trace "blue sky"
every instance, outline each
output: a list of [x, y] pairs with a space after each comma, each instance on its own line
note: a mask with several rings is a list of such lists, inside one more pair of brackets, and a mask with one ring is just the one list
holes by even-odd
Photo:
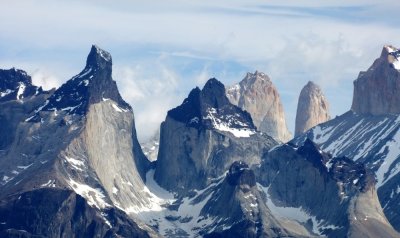
[[1, 1], [0, 6], [0, 68], [18, 67], [23, 69], [33, 76], [34, 82], [47, 88], [56, 87], [82, 70], [91, 44], [97, 44], [112, 54], [114, 65], [113, 75], [124, 98], [133, 106], [139, 135], [142, 139], [152, 134], [165, 117], [167, 110], [180, 104], [192, 87], [203, 85], [208, 78], [215, 77], [227, 85], [239, 82], [247, 72], [262, 71], [268, 74], [278, 89], [282, 99], [289, 129], [293, 131], [298, 96], [301, 88], [311, 79], [322, 87], [330, 103], [332, 117], [350, 110], [353, 88], [352, 82], [361, 70], [366, 70], [379, 55], [384, 43], [400, 47], [400, 2], [395, 0], [371, 1], [301, 1], [236, 1], [182, 1], [178, 0], [152, 1], [105, 1], [48, 0], [34, 1], [23, 0], [18, 1]]

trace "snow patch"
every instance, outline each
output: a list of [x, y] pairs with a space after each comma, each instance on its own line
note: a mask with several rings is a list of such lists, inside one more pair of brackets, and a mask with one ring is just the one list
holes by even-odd
[[258, 183], [257, 185], [259, 190], [265, 193], [267, 197], [267, 206], [275, 217], [287, 219], [292, 220], [299, 222], [303, 224], [307, 223], [310, 219], [312, 222], [312, 232], [318, 235], [322, 235], [322, 232], [326, 229], [339, 229], [342, 228], [331, 224], [327, 224], [323, 219], [319, 220], [314, 216], [311, 215], [307, 212], [301, 207], [280, 207], [275, 205], [272, 200], [269, 193], [269, 187], [264, 187]]
[[34, 164], [32, 163], [26, 166], [21, 166], [23, 165], [17, 166], [17, 168], [25, 170], [32, 166]]
[[123, 109], [121, 108], [116, 105], [116, 104], [113, 103], [111, 104], [115, 111], [120, 112], [126, 112], [129, 110]]
[[104, 59], [107, 61], [111, 61], [111, 57], [110, 54], [109, 54], [103, 50], [96, 46], [95, 46], [97, 54], [98, 54]]
[[178, 233], [179, 235], [186, 233], [188, 237], [199, 237], [198, 231], [215, 224], [215, 218], [211, 217], [203, 217], [200, 213], [205, 204], [211, 199], [213, 193], [212, 192], [200, 201], [198, 201], [200, 196], [204, 196], [204, 192], [208, 190], [212, 186], [216, 186], [223, 181], [223, 176], [217, 180], [208, 187], [199, 191], [194, 191], [197, 195], [190, 198], [186, 197], [181, 200], [177, 210], [170, 210], [166, 207], [175, 202], [177, 202], [173, 194], [160, 187], [153, 179], [154, 174], [154, 170], [150, 170], [146, 175], [146, 188], [143, 190], [151, 195], [151, 202], [146, 207], [134, 208], [129, 212], [133, 213], [146, 223], [151, 226], [157, 227], [160, 234], [167, 237], [176, 237]]
[[240, 125], [243, 126], [249, 126], [238, 120], [232, 119], [234, 120], [228, 120], [228, 122], [226, 122], [217, 117], [217, 112], [215, 108], [211, 108], [207, 110], [207, 116], [203, 118], [205, 119], [209, 119], [212, 121], [213, 125], [214, 128], [220, 131], [228, 132], [232, 134], [236, 137], [249, 137], [254, 134], [256, 132], [252, 129], [244, 127], [242, 128], [235, 128], [231, 127], [231, 124], [235, 123]]
[[77, 104], [79, 105], [67, 107], [66, 108], [62, 108], [61, 111], [70, 111], [70, 112], [74, 110], [76, 108], [81, 106], [82, 105], [82, 101], [81, 103]]
[[[387, 149], [387, 153], [383, 162], [380, 166], [376, 173], [377, 178], [377, 182], [376, 187], [378, 188], [383, 185], [394, 176], [399, 172], [400, 166], [399, 164], [396, 164], [393, 168], [392, 165], [399, 157], [400, 155], [400, 131], [397, 131], [392, 140], [388, 141], [385, 146], [384, 145], [378, 153], [379, 154], [380, 154], [384, 153]], [[396, 120], [397, 121], [398, 121], [400, 117]]]
[[0, 97], [3, 97], [8, 95], [9, 94], [14, 92], [14, 90], [7, 89], [6, 91], [0, 93]]
[[84, 164], [85, 165], [83, 161], [79, 160], [69, 157], [65, 156], [66, 161], [74, 168], [77, 170], [82, 171], [83, 171], [83, 170]]
[[25, 84], [21, 83], [19, 84], [21, 85], [19, 85], [17, 94], [16, 99], [19, 100], [23, 99], [23, 94], [25, 90], [26, 86]]
[[39, 186], [44, 187], [55, 187], [55, 180], [49, 180], [48, 182], [41, 185]]
[[75, 181], [70, 178], [67, 182], [72, 189], [78, 194], [85, 198], [87, 202], [90, 206], [95, 207], [99, 209], [103, 209], [107, 207], [108, 207], [112, 206], [105, 201], [105, 196], [101, 190], [97, 188], [93, 188], [85, 184], [82, 184]]

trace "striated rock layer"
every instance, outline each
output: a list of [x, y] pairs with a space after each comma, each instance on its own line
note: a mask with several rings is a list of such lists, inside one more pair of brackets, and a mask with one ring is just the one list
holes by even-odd
[[362, 71], [354, 82], [354, 90], [353, 101], [351, 109], [356, 113], [377, 115], [388, 114], [396, 114], [400, 113], [400, 94], [398, 93], [400, 90], [400, 50], [392, 46], [387, 45], [383, 47], [380, 57], [376, 59], [370, 68], [366, 71]]
[[296, 136], [319, 124], [327, 121], [330, 119], [329, 110], [329, 105], [325, 97], [322, 92], [321, 88], [313, 82], [309, 81], [303, 88], [301, 91], [298, 102], [296, 118], [295, 127], [295, 136]]
[[251, 114], [254, 124], [260, 132], [264, 132], [276, 139], [276, 140], [284, 142], [288, 141], [292, 136], [288, 130], [286, 125], [286, 121], [283, 107], [277, 90], [267, 75], [257, 71], [253, 74], [249, 72], [241, 82], [227, 89], [227, 96], [231, 102]]

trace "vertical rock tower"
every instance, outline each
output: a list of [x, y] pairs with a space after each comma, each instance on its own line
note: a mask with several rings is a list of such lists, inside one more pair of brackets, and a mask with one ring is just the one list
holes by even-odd
[[266, 133], [278, 140], [284, 142], [290, 140], [292, 136], [288, 130], [286, 124], [285, 115], [278, 91], [266, 74], [257, 71], [254, 73], [248, 73], [241, 82], [228, 88], [227, 91], [227, 96], [231, 102], [250, 113], [254, 123], [258, 130]]
[[400, 50], [390, 45], [385, 45], [382, 50], [380, 57], [376, 59], [370, 68], [366, 71], [360, 72], [359, 76], [354, 82], [354, 93], [352, 106], [351, 110], [359, 114], [370, 114], [374, 115], [391, 114], [396, 114], [400, 113], [400, 94], [398, 93], [400, 90]]
[[309, 81], [303, 88], [300, 94], [297, 109], [296, 119], [295, 126], [295, 136], [296, 136], [319, 124], [327, 121], [330, 119], [329, 110], [329, 105], [320, 87], [311, 81]]

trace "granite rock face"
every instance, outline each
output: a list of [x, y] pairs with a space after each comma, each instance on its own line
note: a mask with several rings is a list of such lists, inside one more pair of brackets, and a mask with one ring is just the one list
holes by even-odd
[[163, 187], [170, 191], [187, 192], [193, 189], [201, 189], [208, 185], [210, 179], [220, 177], [234, 161], [242, 160], [251, 165], [260, 162], [260, 154], [277, 143], [268, 136], [257, 133], [252, 121], [250, 114], [230, 103], [225, 94], [225, 86], [216, 79], [210, 79], [205, 85], [203, 89], [196, 88], [191, 91], [189, 95], [180, 106], [169, 111], [165, 120], [161, 126], [160, 145], [155, 174], [155, 180]]
[[[137, 229], [139, 236], [143, 233], [156, 237], [154, 232], [144, 224], [138, 225], [133, 213], [137, 209], [150, 204], [150, 195], [145, 188], [144, 179], [150, 163], [144, 155], [137, 140], [132, 109], [120, 96], [115, 82], [112, 78], [112, 62], [110, 54], [96, 46], [92, 46], [86, 66], [82, 72], [68, 81], [54, 92], [39, 92], [26, 97], [0, 103], [0, 115], [7, 115], [1, 117], [5, 123], [0, 125], [2, 131], [16, 129], [11, 138], [0, 136], [2, 148], [0, 152], [0, 199], [1, 203], [15, 204], [14, 211], [20, 209], [22, 214], [37, 214], [37, 222], [43, 222], [43, 226], [26, 227], [33, 237], [43, 234], [50, 236], [74, 237], [76, 233], [86, 229], [91, 230], [90, 226], [95, 226], [96, 232], [86, 237], [105, 237], [116, 236], [119, 231], [107, 231], [114, 218], [108, 217], [108, 211], [113, 209], [125, 219], [126, 231]], [[58, 217], [64, 214], [44, 209], [37, 210], [23, 204], [19, 206], [9, 199], [11, 195], [19, 197], [25, 194], [39, 194], [42, 189], [44, 194], [59, 191], [66, 196], [54, 197], [56, 203], [68, 210], [83, 209], [91, 210], [91, 215], [78, 217], [77, 226], [72, 228], [66, 227], [65, 234], [60, 231], [42, 232], [48, 217], [54, 216]], [[56, 228], [64, 225], [68, 218], [69, 213], [65, 213], [65, 217], [54, 220]], [[24, 223], [29, 224], [29, 216], [21, 216], [20, 224], [13, 223], [8, 229], [13, 229]], [[74, 207], [74, 201], [70, 204], [62, 199], [84, 201], [85, 206]], [[6, 118], [9, 113], [14, 115], [13, 120]], [[136, 227], [129, 227], [134, 223]]]
[[298, 102], [296, 118], [295, 127], [295, 136], [296, 136], [319, 124], [327, 121], [330, 119], [329, 110], [329, 105], [325, 97], [322, 92], [321, 88], [313, 82], [309, 81], [303, 88], [301, 91]]
[[276, 88], [272, 83], [270, 79], [266, 74], [257, 71], [254, 73], [248, 73], [241, 82], [227, 89], [227, 96], [231, 102], [250, 113], [255, 125], [259, 131], [266, 133], [279, 141], [286, 142], [292, 137], [287, 128], [284, 110], [280, 98], [279, 94]]
[[400, 50], [392, 46], [387, 45], [383, 47], [380, 57], [374, 61], [371, 67], [366, 71], [362, 71], [354, 82], [354, 90], [353, 101], [351, 109], [355, 112], [361, 114], [381, 115], [386, 114], [396, 114], [400, 113], [400, 94], [398, 93], [400, 89]]

